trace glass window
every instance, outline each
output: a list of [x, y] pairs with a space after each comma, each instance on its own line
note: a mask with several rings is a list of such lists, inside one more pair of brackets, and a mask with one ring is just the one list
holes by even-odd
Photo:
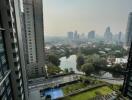
[[7, 13], [7, 14], [10, 18], [10, 10], [8, 8]]
[[5, 56], [1, 56], [2, 65], [3, 64], [7, 63], [6, 62]]
[[15, 53], [13, 53], [13, 58], [16, 58], [17, 56], [17, 54]]
[[2, 100], [7, 100], [7, 96], [5, 94], [2, 98]]
[[13, 43], [11, 44], [13, 49], [17, 46], [15, 45], [17, 44]]
[[0, 44], [0, 52], [3, 52], [4, 51], [3, 46], [3, 44]]
[[12, 29], [12, 24], [10, 20], [8, 23], [10, 29], [11, 27]]
[[10, 34], [11, 38], [14, 38], [13, 33], [12, 31]]
[[4, 85], [2, 84], [0, 87], [0, 95], [2, 95], [5, 89]]
[[4, 64], [3, 69], [4, 74], [6, 74], [8, 70], [8, 68], [6, 64], [5, 66]]
[[8, 86], [7, 91], [8, 95], [10, 95], [11, 90], [10, 86]]
[[2, 80], [3, 76], [1, 70], [0, 71], [0, 82]]
[[6, 4], [8, 5], [9, 4], [9, 0], [6, 0]]
[[6, 81], [5, 79], [6, 87], [9, 83], [9, 78], [7, 77]]

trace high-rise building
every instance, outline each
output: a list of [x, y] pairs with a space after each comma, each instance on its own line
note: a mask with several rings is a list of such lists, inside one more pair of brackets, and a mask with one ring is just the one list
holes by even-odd
[[74, 36], [74, 40], [78, 40], [79, 39], [79, 35], [77, 31], [75, 29]]
[[[4, 30], [2, 36], [5, 49], [5, 57], [6, 55], [8, 65], [3, 65], [3, 63], [5, 59], [4, 54], [3, 52], [0, 56], [1, 57], [0, 62], [2, 65], [0, 68], [0, 69], [3, 68], [2, 69], [0, 73], [7, 76], [1, 76], [6, 78], [2, 78], [3, 81], [0, 81], [0, 93], [3, 93], [3, 94], [0, 94], [0, 100], [24, 100], [28, 100], [28, 94], [27, 81], [25, 65], [23, 45], [22, 32], [23, 32], [22, 25], [23, 25], [21, 17], [22, 11], [21, 7], [20, 0], [0, 0], [0, 24], [1, 26]], [[10, 97], [9, 99], [8, 95], [12, 95], [11, 99]], [[12, 88], [12, 92], [10, 94], [10, 91]], [[12, 87], [10, 90], [10, 85]], [[0, 45], [1, 47], [2, 48], [2, 45]], [[4, 91], [5, 91], [4, 94], [3, 92]], [[9, 85], [9, 90], [8, 88]], [[1, 51], [3, 49], [0, 50]], [[12, 98], [13, 96], [13, 99]], [[1, 99], [2, 98], [4, 99]]]
[[126, 34], [126, 46], [130, 46], [131, 45], [132, 37], [132, 12], [129, 14], [127, 27]]
[[80, 38], [80, 40], [85, 42], [86, 40], [85, 33], [80, 34], [79, 40]]
[[110, 30], [110, 27], [107, 27], [105, 33], [104, 34], [104, 38], [106, 42], [111, 42], [112, 40], [113, 35], [112, 34]]
[[127, 66], [126, 71], [124, 82], [123, 87], [123, 91], [122, 91], [124, 95], [125, 96], [126, 96], [131, 100], [132, 98], [132, 11], [129, 15], [127, 28], [126, 35], [126, 46], [129, 46], [130, 50], [129, 48], [129, 54]]
[[119, 32], [118, 34], [118, 38], [119, 42], [121, 42], [122, 32]]
[[95, 31], [90, 31], [88, 34], [88, 39], [91, 40], [95, 39]]
[[125, 97], [126, 96], [130, 99], [128, 100], [132, 100], [132, 43], [130, 49], [129, 54], [128, 61], [126, 71], [124, 82], [123, 87], [123, 91], [122, 91]]
[[69, 40], [73, 40], [74, 38], [74, 33], [73, 32], [69, 32], [67, 33], [68, 37]]
[[122, 36], [123, 35], [122, 32], [118, 32], [120, 33], [113, 35], [113, 41], [115, 41], [117, 45], [123, 45], [123, 41]]
[[24, 0], [23, 7], [24, 5], [24, 12], [25, 28], [25, 33], [26, 47], [25, 45], [26, 49], [27, 65], [28, 77], [31, 78], [35, 78], [40, 77], [45, 75], [45, 70], [44, 65], [45, 67], [45, 61], [44, 56], [45, 58], [44, 45], [44, 34], [43, 27], [44, 29], [43, 22], [43, 4], [42, 0]]
[[118, 35], [117, 39], [117, 43], [118, 45], [122, 45], [122, 32], [119, 32]]

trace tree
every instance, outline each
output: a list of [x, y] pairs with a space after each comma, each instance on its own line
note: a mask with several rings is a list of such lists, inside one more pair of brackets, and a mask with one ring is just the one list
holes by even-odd
[[59, 66], [60, 65], [60, 61], [59, 58], [55, 55], [52, 54], [48, 55], [48, 62], [54, 64], [52, 65]]
[[113, 66], [113, 70], [118, 71], [122, 71], [122, 68], [120, 64], [116, 64]]
[[84, 64], [84, 57], [80, 55], [77, 57], [77, 69], [80, 70], [82, 65]]
[[93, 64], [95, 68], [102, 67], [106, 67], [107, 63], [106, 59], [102, 57], [101, 58], [98, 54], [95, 54], [87, 56], [87, 58], [86, 62], [92, 63]]
[[94, 68], [95, 69], [92, 63], [85, 63], [87, 64], [83, 64], [81, 67], [81, 71], [85, 72], [85, 74], [89, 75], [94, 72]]
[[101, 58], [97, 60], [94, 60], [93, 65], [97, 68], [102, 67], [106, 67], [107, 66], [107, 62], [105, 58]]
[[69, 71], [71, 73], [75, 73], [73, 70], [73, 68], [70, 68]]
[[68, 68], [65, 68], [64, 71], [66, 74], [70, 72], [69, 71]]
[[85, 61], [92, 63], [96, 62], [100, 60], [100, 56], [97, 54], [93, 54], [88, 56], [87, 55], [87, 60]]
[[67, 59], [69, 57], [71, 53], [70, 53], [69, 49], [65, 48], [65, 55]]
[[61, 70], [60, 67], [56, 66], [52, 64], [47, 65], [48, 67], [47, 66], [47, 71], [49, 75], [54, 75], [58, 74]]

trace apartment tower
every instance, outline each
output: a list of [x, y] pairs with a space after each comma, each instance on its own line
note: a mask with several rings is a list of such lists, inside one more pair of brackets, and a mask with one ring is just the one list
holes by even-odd
[[126, 40], [126, 47], [127, 45], [129, 49], [130, 47], [129, 52], [129, 54], [127, 66], [126, 71], [124, 82], [123, 87], [123, 91], [122, 91], [124, 95], [125, 96], [126, 96], [131, 100], [132, 98], [132, 11], [129, 15], [127, 28], [126, 35], [127, 35]]
[[131, 100], [132, 98], [132, 45], [131, 45], [129, 53], [129, 56], [127, 65], [125, 77], [123, 87], [123, 91], [122, 91], [124, 96], [126, 96]]
[[128, 21], [126, 33], [126, 46], [128, 46], [128, 48], [131, 44], [132, 38], [132, 12], [131, 12], [128, 17]]
[[[6, 76], [4, 77], [6, 78], [2, 78], [3, 81], [2, 82], [0, 81], [2, 85], [0, 85], [0, 91], [4, 90], [6, 94], [1, 94], [4, 96], [3, 98], [0, 93], [0, 96], [1, 96], [0, 100], [28, 100], [28, 96], [27, 79], [25, 65], [23, 45], [22, 34], [25, 34], [22, 32], [24, 32], [22, 27], [23, 25], [21, 17], [22, 13], [21, 4], [20, 5], [20, 0], [0, 0], [0, 26], [2, 29], [2, 35], [5, 51], [5, 55], [4, 53], [1, 55], [0, 56], [2, 59], [0, 59], [2, 65], [2, 62], [5, 62], [4, 59], [7, 58], [7, 67], [6, 64], [2, 66], [2, 71], [3, 77]], [[8, 86], [12, 89], [9, 89], [9, 91], [11, 90], [11, 94], [10, 93], [8, 94], [8, 90], [7, 88], [3, 88], [7, 86], [6, 85], [6, 81], [8, 81], [9, 81], [9, 83], [7, 82]], [[12, 95], [11, 99], [7, 97], [9, 96], [7, 95]], [[3, 48], [2, 46], [1, 48]]]
[[45, 75], [45, 70], [44, 65], [45, 67], [45, 61], [44, 56], [45, 58], [44, 47], [44, 32], [43, 27], [44, 29], [43, 22], [43, 4], [42, 0], [24, 0], [23, 7], [24, 5], [24, 10], [25, 14], [24, 12], [25, 28], [25, 36], [26, 44], [25, 42], [26, 47], [25, 52], [27, 53], [25, 53], [27, 58], [26, 62], [27, 66], [28, 76], [30, 78], [36, 78], [41, 77]]

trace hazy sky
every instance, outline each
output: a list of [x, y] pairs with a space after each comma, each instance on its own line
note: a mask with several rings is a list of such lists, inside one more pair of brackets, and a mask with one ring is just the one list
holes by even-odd
[[110, 26], [113, 33], [114, 34], [120, 32], [118, 31], [123, 31], [121, 32], [125, 33], [127, 22], [129, 12], [132, 12], [132, 0], [44, 0], [44, 26], [45, 34], [50, 36], [52, 35], [57, 36], [61, 36], [66, 35], [68, 31], [72, 31], [76, 30], [80, 33], [87, 33], [92, 30], [95, 30], [97, 34], [102, 35], [103, 35], [105, 30], [107, 26]]

